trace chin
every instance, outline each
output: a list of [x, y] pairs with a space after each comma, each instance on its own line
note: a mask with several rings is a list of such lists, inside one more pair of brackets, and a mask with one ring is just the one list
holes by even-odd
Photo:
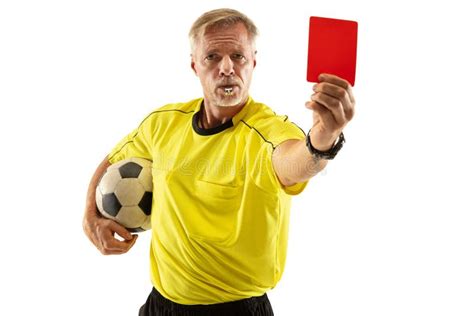
[[240, 100], [233, 98], [232, 99], [224, 100], [221, 101], [220, 106], [225, 107], [232, 107], [237, 106], [241, 103]]
[[242, 103], [242, 99], [240, 95], [241, 94], [238, 94], [234, 96], [219, 96], [218, 101], [219, 99], [218, 105], [224, 107], [231, 107], [240, 105]]

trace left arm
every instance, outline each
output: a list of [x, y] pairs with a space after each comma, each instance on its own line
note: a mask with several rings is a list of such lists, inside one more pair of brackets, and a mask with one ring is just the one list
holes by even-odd
[[[336, 76], [328, 74], [322, 74], [319, 78], [321, 83], [313, 85], [313, 93], [311, 97], [311, 101], [306, 102], [305, 106], [312, 110], [313, 118], [313, 125], [311, 129], [310, 136], [312, 146], [321, 151], [326, 151], [330, 149], [336, 141], [343, 129], [352, 118], [354, 114], [355, 99], [354, 98], [351, 85], [345, 80]], [[275, 171], [282, 185], [288, 186], [308, 180], [324, 169], [328, 161], [323, 159], [316, 159], [309, 153], [304, 140], [287, 140], [275, 148], [272, 159]]]

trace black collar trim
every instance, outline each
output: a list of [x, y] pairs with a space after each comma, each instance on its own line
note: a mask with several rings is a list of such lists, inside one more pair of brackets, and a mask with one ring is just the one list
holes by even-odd
[[202, 111], [203, 107], [201, 105], [201, 109], [193, 115], [192, 120], [192, 126], [195, 132], [200, 135], [204, 136], [213, 135], [233, 126], [233, 123], [232, 118], [230, 119], [226, 122], [220, 125], [207, 129], [206, 129], [199, 127], [198, 122], [200, 114], [201, 110]]

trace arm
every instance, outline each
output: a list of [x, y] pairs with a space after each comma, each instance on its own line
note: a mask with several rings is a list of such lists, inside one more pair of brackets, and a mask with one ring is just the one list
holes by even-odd
[[275, 148], [272, 159], [275, 171], [280, 182], [284, 186], [291, 186], [297, 183], [303, 182], [311, 178], [324, 169], [328, 161], [322, 159], [316, 161], [309, 152], [304, 140], [296, 140], [292, 139], [284, 142]]
[[[355, 99], [354, 98], [351, 85], [345, 80], [333, 75], [323, 74], [320, 78], [320, 83], [313, 86], [314, 93], [311, 97], [311, 101], [306, 103], [306, 108], [313, 110], [313, 123], [310, 136], [312, 146], [321, 151], [326, 151], [331, 148], [346, 125], [352, 118], [354, 114]], [[288, 186], [308, 180], [324, 169], [328, 161], [323, 159], [316, 160], [309, 152], [306, 146], [305, 140], [287, 140], [276, 147], [272, 159], [275, 171], [282, 185]]]
[[[97, 168], [90, 182], [87, 194], [85, 211], [83, 219], [83, 228], [85, 233], [89, 239], [98, 249], [103, 255], [126, 253], [134, 244], [138, 236], [137, 235], [133, 235], [124, 227], [112, 220], [106, 218], [100, 215], [97, 210], [95, 192], [102, 175], [110, 165], [107, 157], [104, 159]], [[115, 238], [115, 232], [125, 240], [121, 241]]]

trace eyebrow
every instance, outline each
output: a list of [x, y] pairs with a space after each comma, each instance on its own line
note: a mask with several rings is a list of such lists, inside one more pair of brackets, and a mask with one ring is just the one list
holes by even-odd
[[[205, 54], [219, 53], [219, 49], [217, 48], [209, 48], [211, 49], [206, 49], [204, 50]], [[245, 55], [244, 50], [240, 47], [238, 48], [236, 48], [232, 49], [232, 54], [239, 53], [237, 54]]]

